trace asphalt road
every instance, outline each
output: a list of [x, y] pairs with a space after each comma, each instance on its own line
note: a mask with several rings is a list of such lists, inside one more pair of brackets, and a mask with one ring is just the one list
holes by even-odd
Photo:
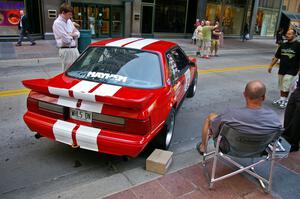
[[[26, 95], [16, 95], [9, 96], [0, 96], [0, 180], [0, 198], [34, 198], [52, 192], [60, 192], [74, 186], [90, 182], [113, 175], [126, 172], [136, 168], [144, 168], [146, 159], [149, 152], [142, 153], [139, 157], [125, 161], [120, 157], [102, 154], [84, 150], [73, 149], [66, 145], [44, 139], [35, 140], [33, 133], [25, 126], [22, 117], [26, 109]], [[244, 106], [242, 92], [246, 83], [250, 80], [257, 79], [261, 80], [267, 85], [268, 95], [265, 105], [272, 108], [282, 117], [283, 111], [275, 108], [271, 105], [271, 101], [278, 96], [276, 71], [275, 69], [271, 75], [267, 73], [266, 65], [270, 62], [272, 55], [272, 49], [263, 51], [255, 50], [249, 51], [245, 50], [232, 50], [227, 53], [221, 52], [219, 57], [214, 57], [209, 60], [198, 59], [199, 78], [197, 92], [193, 98], [187, 98], [182, 105], [176, 116], [175, 133], [170, 150], [177, 154], [193, 149], [200, 138], [200, 131], [202, 127], [202, 122], [207, 114], [213, 111], [220, 112], [226, 108], [233, 106]], [[13, 66], [0, 69], [0, 91], [24, 88], [20, 82], [24, 79], [52, 77], [60, 72], [60, 66], [52, 64], [46, 65], [24, 66]], [[137, 178], [133, 184], [143, 182], [144, 178]]]

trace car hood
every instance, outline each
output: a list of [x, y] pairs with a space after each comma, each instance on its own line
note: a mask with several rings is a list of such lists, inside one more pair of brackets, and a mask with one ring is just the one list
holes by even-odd
[[164, 88], [152, 89], [142, 89], [126, 87], [98, 83], [84, 80], [80, 80], [73, 78], [68, 77], [63, 74], [61, 74], [50, 79], [37, 79], [23, 80], [22, 82], [24, 86], [34, 91], [42, 93], [56, 96], [60, 96], [69, 98], [73, 98], [83, 100], [94, 102], [99, 102], [110, 105], [133, 109], [141, 109], [146, 107], [150, 104], [163, 92], [164, 92]]

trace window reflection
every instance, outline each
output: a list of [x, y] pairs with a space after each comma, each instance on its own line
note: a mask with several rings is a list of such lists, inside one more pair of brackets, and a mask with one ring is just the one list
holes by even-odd
[[183, 33], [184, 31], [185, 24], [186, 8], [187, 1], [185, 0], [158, 0], [156, 1], [155, 12], [155, 32], [166, 32]]

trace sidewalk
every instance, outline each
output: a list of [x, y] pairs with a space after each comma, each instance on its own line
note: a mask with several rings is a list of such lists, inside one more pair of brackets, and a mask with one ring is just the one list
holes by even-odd
[[[296, 152], [289, 154], [288, 158], [277, 160], [273, 175], [273, 186], [271, 194], [265, 194], [259, 184], [255, 179], [250, 179], [244, 174], [240, 174], [216, 183], [211, 191], [208, 188], [208, 183], [204, 168], [201, 163], [196, 164], [172, 173], [166, 175], [156, 179], [109, 196], [105, 197], [105, 199], [136, 199], [140, 198], [147, 199], [162, 199], [169, 198], [192, 199], [220, 198], [227, 199], [254, 199], [258, 198], [262, 199], [273, 198], [293, 199], [299, 198], [300, 166], [300, 152]], [[232, 169], [226, 165], [218, 164], [216, 176], [228, 173]], [[211, 171], [212, 161], [207, 163], [208, 171]]]
[[[0, 42], [0, 67], [11, 66], [22, 66], [36, 64], [50, 64], [48, 63], [57, 64], [61, 63], [58, 56], [58, 50], [54, 40], [38, 40], [36, 46], [30, 46], [30, 42], [23, 42], [22, 46], [17, 47], [15, 42]], [[258, 48], [262, 52], [268, 52], [273, 48], [275, 52], [276, 46], [273, 40], [254, 39], [246, 42], [242, 42], [238, 39], [224, 39], [224, 47], [220, 49], [220, 55], [225, 54], [240, 53], [246, 50], [249, 51], [257, 51]], [[165, 40], [172, 41], [178, 43], [186, 53], [188, 55], [196, 55], [197, 46], [193, 44], [191, 39], [164, 39]], [[91, 42], [97, 41], [96, 39]]]

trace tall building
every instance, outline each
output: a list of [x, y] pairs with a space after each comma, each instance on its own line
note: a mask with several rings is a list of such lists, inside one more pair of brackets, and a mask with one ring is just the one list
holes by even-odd
[[[225, 36], [239, 37], [246, 23], [250, 31], [250, 36], [261, 37], [273, 37], [278, 27], [284, 25], [292, 23], [298, 24], [299, 20], [293, 15], [299, 14], [300, 4], [299, 0], [67, 0], [74, 8], [73, 20], [79, 24], [81, 29], [89, 29], [94, 38], [111, 37], [136, 36], [149, 37], [184, 37], [189, 38], [195, 29], [194, 24], [197, 17], [201, 20], [219, 21]], [[17, 25], [19, 21], [19, 14], [18, 10], [24, 9], [29, 19], [31, 30], [34, 36], [47, 39], [53, 38], [52, 25], [59, 13], [59, 6], [65, 0], [0, 0], [0, 40], [4, 38], [16, 38], [18, 35]]]

